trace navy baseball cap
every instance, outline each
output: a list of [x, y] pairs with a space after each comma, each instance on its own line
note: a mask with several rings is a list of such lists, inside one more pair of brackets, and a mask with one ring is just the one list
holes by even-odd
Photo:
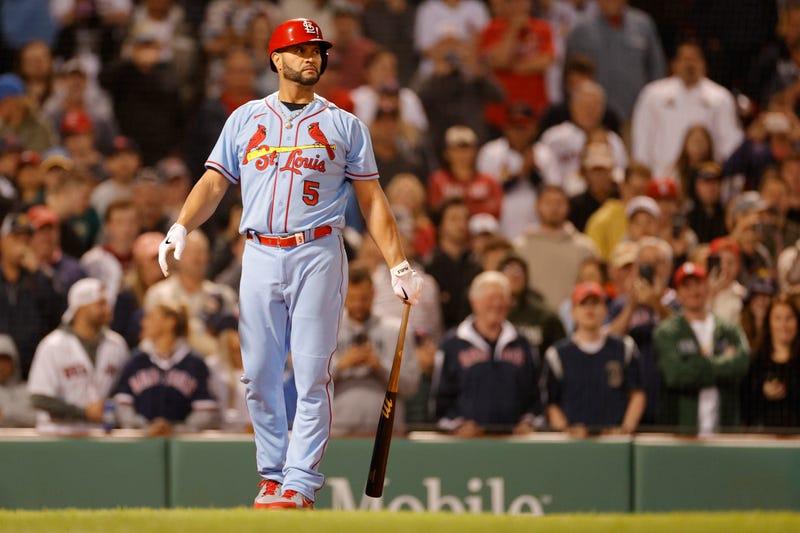
[[8, 97], [19, 96], [24, 95], [25, 92], [25, 88], [23, 80], [15, 74], [8, 73], [6, 74], [0, 75], [0, 101]]

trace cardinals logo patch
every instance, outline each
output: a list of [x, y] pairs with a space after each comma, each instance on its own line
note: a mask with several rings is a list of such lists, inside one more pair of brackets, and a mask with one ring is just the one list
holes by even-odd
[[267, 129], [264, 125], [259, 124], [256, 131], [250, 139], [246, 148], [244, 157], [242, 161], [242, 165], [246, 165], [250, 159], [254, 159], [250, 155], [253, 151], [261, 146], [263, 142], [266, 138]]
[[328, 140], [326, 136], [319, 126], [319, 122], [314, 122], [309, 124], [308, 129], [309, 135], [319, 144], [326, 148], [327, 154], [330, 160], [335, 160], [335, 155], [334, 151], [336, 146], [331, 145]]

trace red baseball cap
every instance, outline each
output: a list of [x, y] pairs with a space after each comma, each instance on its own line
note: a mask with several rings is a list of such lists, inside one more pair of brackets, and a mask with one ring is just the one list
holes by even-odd
[[603, 301], [605, 301], [606, 294], [601, 285], [596, 282], [582, 282], [575, 286], [572, 292], [571, 299], [574, 306], [584, 301], [586, 298], [594, 296], [599, 298]]
[[31, 224], [35, 230], [47, 225], [59, 225], [59, 218], [55, 211], [44, 205], [36, 205], [31, 207], [27, 210], [26, 214], [29, 219]]
[[729, 250], [735, 254], [738, 258], [740, 255], [740, 248], [738, 244], [735, 240], [730, 237], [719, 237], [713, 240], [709, 244], [709, 250], [711, 254], [717, 254], [721, 250], [725, 249]]
[[93, 123], [91, 118], [88, 113], [82, 110], [74, 110], [66, 113], [61, 120], [60, 127], [62, 135], [68, 135], [90, 133], [93, 129]]
[[686, 278], [692, 277], [697, 278], [703, 281], [707, 279], [707, 273], [704, 267], [694, 263], [689, 262], [685, 262], [676, 270], [673, 279], [674, 286], [678, 287], [683, 283]]
[[674, 180], [667, 177], [658, 177], [652, 179], [649, 183], [647, 189], [647, 196], [657, 200], [664, 199], [677, 199], [679, 196], [679, 190]]

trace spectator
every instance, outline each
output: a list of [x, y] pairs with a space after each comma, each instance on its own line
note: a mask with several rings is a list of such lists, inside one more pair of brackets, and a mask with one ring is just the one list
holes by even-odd
[[482, 114], [474, 112], [478, 109], [482, 109], [487, 103], [503, 101], [504, 95], [501, 87], [490, 77], [486, 75], [476, 56], [465, 53], [463, 59], [452, 56], [437, 55], [433, 57], [433, 71], [419, 80], [416, 91], [423, 103], [430, 125], [428, 137], [432, 147], [427, 155], [433, 162], [437, 162], [444, 150], [444, 139], [445, 131], [454, 124], [466, 125], [476, 132], [481, 143], [488, 141], [492, 136]]
[[454, 198], [442, 203], [434, 215], [434, 223], [437, 229], [438, 243], [429, 262], [425, 265], [425, 271], [433, 277], [440, 289], [440, 298], [444, 328], [446, 330], [458, 325], [470, 312], [467, 294], [468, 289], [474, 277], [482, 270], [470, 247], [468, 222], [469, 218], [469, 211], [462, 199]]
[[0, 334], [0, 427], [34, 427], [36, 420], [36, 413], [32, 405], [26, 384], [22, 381], [19, 357], [13, 338], [6, 334]]
[[92, 192], [92, 205], [99, 216], [105, 216], [106, 209], [113, 201], [132, 197], [133, 183], [142, 167], [142, 158], [138, 145], [133, 139], [122, 136], [114, 138], [112, 151], [106, 159], [105, 165], [108, 179], [99, 184]]
[[0, 29], [0, 72], [6, 72], [15, 67], [14, 63], [19, 51], [26, 43], [37, 40], [42, 40], [50, 47], [53, 43], [58, 29], [56, 20], [51, 11], [51, 0], [30, 0], [26, 2], [16, 2], [3, 5], [2, 22]]
[[748, 96], [765, 107], [770, 97], [771, 82], [778, 70], [778, 65], [785, 65], [790, 58], [790, 44], [796, 42], [800, 36], [800, 5], [793, 0], [778, 2], [778, 24], [773, 38], [766, 41], [756, 58], [751, 64], [744, 89]]
[[759, 353], [762, 348], [765, 331], [764, 326], [766, 322], [768, 310], [776, 293], [776, 282], [771, 278], [755, 276], [749, 280], [742, 310], [739, 322], [746, 336], [749, 345], [753, 354]]
[[507, 277], [512, 291], [512, 306], [507, 318], [539, 353], [545, 353], [550, 346], [567, 335], [557, 315], [545, 304], [541, 295], [528, 287], [528, 267], [524, 260], [510, 251], [498, 266], [498, 270]]
[[625, 212], [628, 227], [627, 238], [635, 242], [645, 237], [650, 236], [652, 237], [658, 235], [658, 225], [661, 217], [661, 213], [657, 203], [651, 198], [647, 196], [639, 196], [633, 198], [626, 206]]
[[637, 95], [646, 84], [663, 76], [665, 71], [665, 59], [655, 26], [649, 15], [638, 9], [628, 6], [627, 0], [597, 0], [597, 13], [584, 17], [575, 27], [567, 40], [567, 57], [577, 53], [591, 57], [597, 68], [597, 79], [610, 96], [609, 107], [625, 120], [630, 119]]
[[[545, 77], [547, 70], [554, 60], [555, 52], [550, 25], [545, 21], [531, 16], [532, 0], [499, 0], [503, 7], [482, 31], [479, 40], [479, 52], [488, 64], [492, 74], [501, 84], [506, 94], [506, 100], [510, 102], [525, 102], [540, 115], [547, 106], [548, 97]], [[504, 124], [504, 106], [500, 104], [486, 106], [486, 121], [499, 130]]]
[[105, 213], [103, 232], [105, 239], [103, 243], [96, 245], [81, 257], [81, 264], [91, 277], [102, 280], [106, 289], [106, 295], [110, 305], [114, 307], [125, 273], [132, 267], [134, 242], [140, 232], [140, 228], [135, 204], [129, 199], [122, 198], [111, 203]]
[[158, 263], [158, 246], [164, 238], [164, 234], [156, 232], [147, 232], [138, 236], [134, 242], [132, 251], [133, 259], [133, 266], [126, 273], [122, 281], [122, 287], [115, 306], [111, 325], [111, 329], [121, 334], [125, 339], [129, 347], [134, 348], [140, 341], [140, 324], [143, 314], [142, 310], [146, 292], [153, 285], [164, 278]]
[[0, 75], [0, 137], [11, 135], [17, 137], [24, 148], [41, 153], [56, 144], [56, 137], [50, 126], [46, 122], [32, 106], [25, 95], [24, 83], [17, 75], [8, 73]]
[[162, 193], [164, 201], [164, 210], [167, 216], [170, 226], [178, 217], [180, 208], [188, 195], [192, 182], [192, 177], [188, 168], [184, 160], [176, 156], [170, 156], [159, 161], [156, 167], [157, 174], [159, 179], [162, 184]]
[[103, 165], [103, 156], [96, 147], [96, 136], [92, 119], [85, 110], [71, 110], [63, 115], [59, 129], [62, 140], [62, 145], [69, 154], [75, 168], [89, 173], [97, 179], [102, 179], [106, 177]]
[[778, 169], [778, 173], [780, 177], [786, 184], [788, 190], [787, 197], [787, 219], [796, 223], [800, 223], [800, 152], [793, 152], [781, 161]]
[[[278, 73], [271, 71], [268, 45], [273, 29], [273, 18], [265, 11], [256, 14], [249, 24], [244, 47], [252, 59], [255, 70], [255, 92], [259, 95], [268, 95], [278, 89]], [[216, 93], [219, 87], [214, 87]]]
[[204, 169], [203, 164], [213, 148], [218, 135], [229, 115], [237, 108], [248, 101], [256, 99], [256, 72], [252, 57], [243, 49], [233, 48], [225, 55], [221, 85], [218, 95], [208, 97], [200, 105], [188, 134], [186, 151], [187, 161], [193, 175], [200, 176]]
[[332, 34], [331, 42], [335, 43], [329, 54], [338, 56], [342, 77], [342, 83], [346, 88], [354, 89], [367, 83], [367, 71], [368, 59], [378, 50], [378, 45], [370, 39], [362, 35], [360, 21], [361, 7], [351, 2], [340, 2], [333, 2]]
[[148, 436], [160, 436], [182, 431], [196, 431], [218, 428], [220, 424], [219, 405], [209, 391], [209, 370], [201, 357], [191, 350], [186, 341], [188, 333], [188, 317], [185, 308], [160, 303], [146, 310], [142, 323], [142, 341], [122, 370], [113, 393], [120, 427], [146, 429]]
[[537, 209], [539, 224], [530, 228], [513, 243], [516, 251], [528, 265], [528, 285], [543, 294], [545, 303], [552, 308], [559, 306], [564, 299], [568, 297], [574, 284], [581, 264], [586, 258], [597, 256], [596, 248], [590, 239], [578, 231], [567, 219], [569, 205], [567, 197], [563, 190], [556, 186], [546, 186], [540, 191], [537, 203]]
[[[200, 29], [203, 48], [208, 56], [213, 57], [223, 56], [230, 48], [242, 45], [246, 39], [248, 24], [254, 18], [263, 13], [270, 14], [273, 9], [270, 3], [264, 0], [212, 0], [205, 11], [205, 17]], [[307, 16], [311, 12], [303, 14]], [[296, 18], [290, 16], [286, 18]]]
[[800, 425], [800, 368], [798, 368], [798, 355], [800, 351], [800, 336], [797, 331], [800, 317], [797, 310], [784, 295], [771, 300], [763, 327], [765, 334], [764, 341], [759, 349], [755, 351], [753, 361], [742, 388], [742, 407], [743, 423], [751, 429], [796, 428]]
[[621, 293], [610, 305], [608, 316], [608, 332], [619, 335], [630, 335], [636, 343], [640, 353], [640, 363], [642, 375], [642, 384], [647, 397], [647, 405], [643, 419], [643, 423], [652, 424], [656, 422], [660, 407], [659, 402], [661, 386], [656, 354], [653, 342], [653, 332], [660, 322], [671, 316], [678, 307], [675, 297], [675, 291], [669, 288], [669, 281], [672, 270], [672, 259], [670, 246], [660, 238], [646, 237], [637, 242], [634, 268], [620, 280], [623, 284]]
[[85, 172], [77, 169], [67, 171], [62, 175], [58, 176], [52, 187], [47, 189], [45, 201], [46, 205], [56, 213], [60, 221], [61, 244], [65, 253], [74, 257], [80, 257], [93, 246], [100, 227], [100, 221], [96, 211], [90, 206], [90, 195], [95, 181], [93, 177]]
[[428, 201], [431, 209], [436, 209], [448, 198], [462, 198], [471, 215], [486, 212], [498, 219], [502, 208], [503, 191], [499, 183], [489, 176], [479, 172], [476, 165], [478, 142], [477, 134], [468, 127], [459, 125], [448, 128], [445, 134], [444, 166], [433, 173], [428, 180]]
[[36, 427], [42, 431], [78, 432], [97, 427], [102, 420], [104, 403], [129, 355], [128, 349], [122, 337], [105, 327], [110, 318], [110, 310], [102, 282], [91, 278], [86, 278], [75, 283], [68, 293], [68, 307], [62, 318], [61, 326], [47, 335], [38, 345], [28, 381], [28, 387], [34, 407], [38, 410]]
[[439, 427], [462, 437], [475, 437], [487, 432], [511, 432], [515, 434], [531, 433], [541, 423], [542, 407], [537, 382], [541, 366], [538, 354], [507, 319], [512, 302], [510, 283], [502, 273], [492, 271], [483, 273], [474, 279], [468, 292], [472, 314], [442, 341], [436, 396], [436, 411], [439, 418]]
[[417, 67], [418, 56], [414, 49], [413, 34], [407, 30], [413, 27], [416, 7], [416, 2], [405, 0], [390, 0], [383, 2], [367, 2], [362, 13], [361, 22], [364, 35], [375, 42], [381, 47], [390, 50], [397, 59], [397, 68], [398, 80], [401, 86], [406, 86], [410, 81]]
[[112, 98], [115, 115], [122, 133], [136, 141], [141, 149], [142, 158], [145, 165], [153, 165], [161, 158], [178, 149], [181, 145], [184, 123], [183, 112], [174, 65], [161, 60], [161, 45], [152, 33], [142, 32], [131, 36], [132, 43], [130, 57], [119, 60], [110, 66], [101, 76], [101, 82]]
[[756, 191], [747, 191], [734, 198], [730, 207], [728, 225], [730, 229], [730, 237], [739, 245], [742, 268], [739, 278], [745, 285], [749, 277], [764, 271], [774, 273], [774, 261], [768, 249], [763, 243], [763, 225], [767, 204]]
[[35, 109], [40, 110], [44, 101], [52, 94], [54, 73], [52, 53], [48, 43], [40, 40], [31, 40], [20, 49], [18, 72], [25, 85], [26, 94]]
[[44, 199], [44, 189], [43, 172], [41, 166], [41, 158], [38, 153], [31, 151], [24, 151], [19, 156], [19, 163], [14, 181], [18, 192], [18, 205], [24, 208], [43, 203]]
[[477, 0], [424, 0], [417, 7], [414, 29], [414, 45], [421, 57], [418, 73], [422, 77], [429, 75], [433, 70], [435, 58], [449, 56], [455, 61], [461, 61], [464, 55], [474, 55], [476, 43], [480, 33], [489, 22], [490, 18], [488, 9], [484, 3]]
[[702, 49], [695, 41], [684, 41], [677, 49], [671, 65], [672, 76], [652, 82], [644, 87], [638, 97], [633, 111], [632, 130], [632, 156], [648, 165], [658, 175], [666, 175], [673, 163], [680, 155], [681, 143], [690, 127], [700, 124], [706, 127], [713, 141], [714, 153], [712, 158], [721, 164], [743, 140], [743, 134], [738, 122], [736, 105], [732, 94], [726, 89], [706, 77], [706, 67]]
[[569, 220], [580, 231], [585, 231], [586, 225], [590, 217], [608, 200], [617, 196], [617, 187], [614, 177], [615, 164], [611, 148], [605, 142], [593, 142], [585, 144], [580, 156], [580, 174], [585, 182], [585, 191], [575, 194], [569, 198]]
[[[364, 73], [365, 83], [351, 90], [350, 95], [354, 105], [354, 114], [367, 124], [371, 124], [381, 109], [395, 108], [400, 112], [398, 116], [407, 140], [416, 146], [428, 129], [428, 122], [422, 102], [414, 91], [400, 84], [398, 77], [398, 60], [394, 53], [386, 49], [376, 48], [364, 61]], [[345, 54], [348, 59], [343, 63], [348, 64], [355, 60]]]
[[777, 262], [777, 277], [781, 292], [793, 296], [800, 293], [800, 241], [796, 241], [793, 246], [789, 246], [782, 251], [778, 257]]
[[722, 320], [708, 311], [709, 289], [706, 271], [703, 267], [692, 263], [685, 263], [677, 269], [673, 281], [683, 310], [660, 323], [654, 331], [654, 341], [664, 387], [659, 412], [660, 422], [682, 431], [696, 432], [701, 436], [713, 435], [722, 428], [738, 426], [740, 416], [739, 393], [740, 381], [747, 372], [749, 357], [747, 342], [739, 326]]
[[[715, 150], [712, 137], [708, 129], [702, 125], [689, 126], [685, 133], [679, 155], [665, 175], [673, 178], [679, 183], [683, 196], [697, 200], [694, 184], [697, 174], [702, 166], [713, 162]], [[718, 172], [721, 176], [721, 167]]]
[[788, 209], [789, 188], [787, 184], [777, 173], [769, 172], [764, 175], [759, 188], [759, 192], [767, 205], [762, 226], [764, 231], [764, 243], [770, 251], [771, 255], [775, 257], [787, 246], [797, 241], [800, 237], [800, 223], [790, 220], [787, 215]]
[[738, 244], [732, 239], [728, 237], [721, 237], [712, 241], [709, 245], [709, 255], [707, 261], [706, 270], [709, 278], [710, 298], [710, 310], [719, 317], [729, 322], [738, 323], [743, 306], [743, 302], [747, 291], [745, 287], [737, 281], [741, 269], [740, 252]]
[[478, 171], [489, 175], [502, 184], [504, 191], [504, 204], [500, 216], [500, 233], [507, 238], [513, 239], [520, 235], [529, 225], [537, 222], [535, 209], [537, 189], [544, 184], [556, 185], [562, 182], [555, 156], [547, 146], [533, 142], [537, 128], [536, 114], [530, 106], [522, 101], [506, 107], [503, 128], [503, 136], [488, 142], [481, 147], [478, 153], [477, 163]]
[[479, 247], [475, 246], [475, 236], [473, 236], [473, 248], [484, 271], [500, 270], [499, 266], [506, 255], [514, 251], [512, 243], [503, 237], [493, 234], [487, 234], [484, 243]]
[[387, 104], [377, 111], [369, 126], [372, 143], [381, 183], [386, 189], [390, 179], [397, 174], [408, 173], [415, 175], [425, 175], [426, 168], [419, 151], [415, 149], [408, 137], [403, 131], [404, 125], [401, 119], [400, 112], [394, 104]]
[[73, 57], [79, 54], [86, 55], [96, 65], [92, 74], [96, 76], [100, 63], [106, 64], [118, 57], [126, 27], [129, 23], [133, 5], [132, 0], [116, 0], [109, 2], [100, 2], [88, 4], [78, 0], [60, 0], [51, 4], [51, 14], [57, 20], [59, 32], [55, 47], [55, 55], [59, 57]]
[[700, 165], [694, 173], [691, 182], [693, 200], [686, 217], [689, 228], [697, 235], [698, 243], [707, 243], [716, 238], [726, 235], [727, 231], [725, 220], [725, 209], [721, 200], [721, 167], [716, 163], [709, 161]]
[[[339, 329], [337, 350], [332, 362], [332, 374], [336, 393], [333, 404], [333, 418], [332, 435], [337, 436], [370, 434], [374, 429], [375, 413], [379, 410], [384, 398], [388, 376], [392, 366], [399, 323], [393, 318], [387, 318], [373, 312], [374, 287], [368, 266], [355, 263], [350, 265], [349, 281], [345, 304], [345, 312]], [[405, 433], [405, 399], [415, 394], [419, 377], [419, 372], [415, 360], [414, 332], [407, 328], [403, 354], [407, 359], [401, 369], [394, 431], [399, 434]]]
[[96, 148], [103, 153], [108, 153], [111, 149], [111, 142], [117, 134], [117, 129], [113, 113], [112, 103], [108, 94], [102, 89], [94, 78], [90, 78], [87, 67], [83, 63], [81, 59], [75, 58], [67, 61], [61, 66], [52, 92], [42, 105], [42, 113], [54, 127], [60, 126], [65, 115], [71, 111], [84, 111], [89, 115], [93, 129]]
[[540, 142], [550, 148], [559, 163], [559, 171], [563, 186], [570, 196], [577, 194], [586, 190], [586, 184], [576, 176], [580, 169], [581, 155], [589, 141], [591, 135], [592, 141], [604, 142], [608, 144], [613, 157], [614, 167], [624, 170], [628, 164], [628, 157], [622, 140], [616, 133], [602, 130], [601, 123], [605, 107], [605, 93], [599, 84], [586, 80], [576, 87], [570, 100], [570, 119], [543, 132]]
[[605, 293], [599, 284], [591, 282], [577, 284], [572, 295], [572, 314], [576, 328], [570, 337], [560, 341], [546, 351], [548, 402], [547, 411], [550, 427], [558, 431], [564, 431], [574, 436], [585, 437], [591, 432], [604, 432], [630, 434], [635, 432], [644, 411], [646, 402], [638, 352], [632, 338], [609, 335], [602, 329], [606, 312]]
[[64, 308], [63, 295], [57, 291], [53, 280], [39, 266], [30, 244], [33, 228], [28, 217], [19, 213], [9, 213], [0, 226], [0, 327], [0, 332], [8, 334], [12, 337], [19, 352], [22, 378], [27, 379], [36, 346], [45, 335], [58, 325], [59, 317]]
[[616, 247], [628, 234], [628, 218], [626, 214], [627, 207], [634, 198], [642, 196], [647, 192], [651, 177], [650, 168], [638, 162], [632, 162], [625, 171], [625, 177], [620, 187], [621, 198], [609, 198], [587, 219], [585, 231], [587, 236], [591, 238], [597, 247], [601, 258], [608, 260]]
[[418, 177], [412, 174], [402, 173], [392, 176], [385, 190], [390, 206], [395, 213], [405, 212], [412, 222], [411, 244], [413, 251], [413, 255], [423, 261], [429, 259], [436, 245], [436, 228], [426, 210], [426, 191]]
[[758, 188], [764, 172], [769, 167], [779, 165], [781, 161], [797, 148], [800, 141], [800, 123], [795, 115], [789, 112], [775, 110], [761, 113], [752, 121], [747, 130], [747, 135], [723, 164], [723, 175], [728, 176], [739, 174], [744, 176], [743, 190], [754, 190]]
[[189, 27], [184, 8], [175, 0], [145, 0], [133, 10], [129, 30], [130, 34], [147, 33], [152, 34], [160, 44], [161, 55], [160, 59], [165, 62], [171, 62], [175, 67], [175, 73], [181, 89], [183, 101], [191, 101], [199, 92], [191, 76], [196, 75], [197, 47], [193, 34], [193, 28]]
[[[613, 267], [608, 268], [605, 263], [598, 258], [594, 257], [589, 257], [583, 261], [579, 267], [577, 278], [575, 283], [593, 282], [600, 284], [606, 292], [607, 299], [612, 298], [620, 294], [613, 282], [614, 279], [619, 280], [624, 278], [616, 271], [623, 271], [630, 273], [633, 264], [635, 260], [635, 250], [631, 258], [615, 271]], [[574, 322], [572, 316], [572, 302], [569, 296], [561, 302], [558, 308], [558, 315], [567, 334], [571, 334], [575, 328]], [[627, 241], [619, 244], [618, 248], [628, 244], [636, 247], [635, 243]], [[609, 271], [617, 275], [617, 278], [610, 278]]]
[[678, 265], [686, 261], [693, 252], [698, 240], [692, 229], [687, 226], [685, 216], [683, 212], [683, 202], [677, 183], [670, 177], [658, 177], [650, 181], [647, 190], [647, 195], [655, 200], [659, 209], [660, 217], [656, 222], [657, 228], [656, 235], [668, 242], [672, 248], [674, 262]]
[[66, 293], [75, 282], [87, 276], [87, 272], [81, 265], [78, 259], [63, 252], [61, 248], [60, 225], [57, 214], [51, 209], [45, 205], [35, 205], [26, 210], [26, 215], [30, 222], [33, 231], [30, 242], [30, 246], [41, 270], [47, 277], [52, 278], [54, 287], [60, 292]]
[[[591, 59], [584, 55], [576, 55], [568, 58], [563, 68], [563, 76], [560, 70], [558, 76], [563, 78], [563, 86], [564, 92], [563, 96], [550, 93], [550, 99], [554, 102], [545, 111], [540, 122], [538, 136], [549, 128], [570, 120], [570, 101], [575, 90], [585, 81], [595, 81], [595, 66]], [[605, 111], [601, 120], [601, 125], [606, 129], [620, 135], [620, 119], [613, 111], [606, 106]], [[566, 3], [559, 2], [552, 5], [565, 5]]]
[[158, 231], [165, 233], [169, 228], [169, 221], [163, 184], [159, 174], [151, 167], [146, 167], [139, 172], [133, 184], [131, 196], [136, 206], [142, 231]]
[[209, 243], [207, 237], [200, 231], [194, 231], [187, 236], [186, 245], [180, 262], [174, 266], [175, 274], [155, 284], [148, 289], [143, 306], [146, 310], [160, 303], [186, 306], [189, 317], [189, 327], [187, 341], [194, 350], [204, 355], [209, 355], [216, 350], [214, 339], [206, 331], [205, 318], [218, 312], [233, 313], [237, 302], [236, 294], [230, 287], [213, 282], [205, 278], [209, 263]]

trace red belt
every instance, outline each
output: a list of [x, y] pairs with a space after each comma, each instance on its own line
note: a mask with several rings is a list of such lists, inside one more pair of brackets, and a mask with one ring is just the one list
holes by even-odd
[[290, 235], [281, 237], [277, 236], [262, 235], [251, 231], [246, 232], [246, 238], [257, 242], [265, 246], [284, 248], [290, 248], [319, 238], [331, 234], [333, 230], [331, 226], [326, 225]]

